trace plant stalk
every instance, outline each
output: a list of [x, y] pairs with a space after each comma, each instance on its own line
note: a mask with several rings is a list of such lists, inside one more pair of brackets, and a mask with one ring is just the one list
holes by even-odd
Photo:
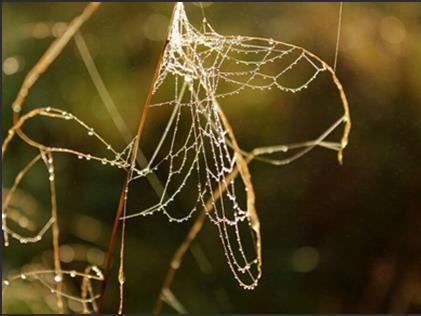
[[[116, 213], [111, 238], [109, 244], [103, 274], [104, 272], [104, 279], [102, 283], [98, 307], [98, 313], [101, 313], [104, 301], [112, 260], [113, 255], [117, 238], [120, 221], [124, 207], [131, 175], [130, 169], [123, 184], [118, 207]], [[169, 35], [173, 24], [174, 14], [176, 9], [176, 5], [175, 3], [167, 32], [166, 40], [163, 46], [157, 63], [155, 69], [151, 84], [148, 93], [141, 115], [130, 159], [130, 165], [132, 168], [136, 160], [141, 137], [144, 127], [153, 95], [153, 91], [161, 66], [165, 50], [169, 42]]]

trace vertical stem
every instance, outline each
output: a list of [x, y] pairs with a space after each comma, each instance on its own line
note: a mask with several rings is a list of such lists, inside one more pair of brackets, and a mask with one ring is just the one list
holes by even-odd
[[[177, 5], [175, 3], [173, 10], [168, 29], [166, 39], [161, 51], [155, 70], [145, 103], [143, 108], [134, 142], [130, 159], [130, 165], [132, 170], [136, 160], [141, 137], [147, 117], [153, 94], [153, 89], [159, 74], [165, 50], [169, 42], [169, 36], [173, 23], [174, 16]], [[126, 198], [131, 175], [131, 171], [130, 169], [124, 182], [114, 222], [113, 229], [108, 249], [104, 271], [104, 278], [101, 289], [98, 307], [98, 312], [101, 313], [104, 301], [105, 294], [113, 255], [121, 216], [126, 202]]]
[[342, 19], [343, 6], [343, 2], [340, 2], [338, 20], [338, 24], [337, 31], [336, 42], [335, 53], [333, 70], [336, 72], [337, 63], [339, 50], [340, 37], [341, 33]]
[[60, 246], [59, 241], [60, 232], [59, 228], [57, 206], [57, 198], [55, 182], [55, 176], [53, 156], [52, 156], [51, 152], [47, 152], [44, 159], [45, 161], [49, 176], [50, 189], [51, 195], [51, 206], [52, 228], [53, 255], [54, 269], [55, 273], [54, 277], [54, 281], [56, 284], [56, 288], [57, 306], [60, 313], [64, 313], [64, 308], [63, 301], [61, 296], [62, 288], [62, 275], [59, 250]]

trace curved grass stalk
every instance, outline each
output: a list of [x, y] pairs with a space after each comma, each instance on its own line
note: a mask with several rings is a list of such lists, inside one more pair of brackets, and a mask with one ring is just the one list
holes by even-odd
[[[45, 72], [67, 44], [76, 32], [90, 17], [96, 10], [101, 3], [91, 2], [84, 9], [81, 14], [74, 18], [67, 27], [63, 34], [51, 43], [48, 48], [38, 61], [27, 74], [19, 90], [16, 99], [12, 102], [13, 120], [14, 126], [9, 133], [2, 145], [2, 160], [4, 157], [7, 147], [16, 132], [24, 141], [40, 150], [42, 159], [43, 159], [47, 168], [49, 176], [51, 203], [51, 209], [54, 269], [57, 280], [54, 291], [56, 295], [57, 308], [60, 313], [64, 313], [64, 307], [62, 297], [62, 272], [59, 254], [59, 239], [60, 231], [58, 221], [58, 217], [56, 191], [54, 165], [52, 153], [44, 146], [34, 141], [19, 129], [27, 119], [21, 119], [20, 114], [27, 95], [40, 76]], [[42, 110], [29, 112], [31, 113], [25, 117], [29, 118], [39, 114]]]

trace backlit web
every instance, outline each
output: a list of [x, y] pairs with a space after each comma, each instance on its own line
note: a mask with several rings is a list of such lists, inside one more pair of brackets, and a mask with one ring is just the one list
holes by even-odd
[[[201, 31], [188, 22], [183, 3], [177, 3], [167, 46], [164, 52], [162, 65], [154, 87], [155, 99], [162, 99], [149, 106], [153, 108], [167, 107], [171, 112], [168, 123], [146, 168], [133, 177], [132, 181], [142, 177], [153, 171], [162, 172], [166, 175], [163, 194], [157, 203], [143, 210], [127, 212], [125, 219], [162, 212], [172, 221], [181, 222], [189, 219], [197, 209], [205, 208], [211, 222], [216, 225], [229, 266], [240, 285], [246, 289], [252, 289], [256, 286], [261, 275], [260, 232], [259, 223], [254, 204], [254, 193], [247, 165], [252, 156], [239, 149], [232, 130], [219, 104], [220, 100], [238, 94], [247, 89], [267, 90], [274, 89], [294, 93], [306, 88], [321, 72], [326, 71], [326, 64], [313, 57], [301, 48], [269, 39], [240, 36], [221, 36], [204, 19]], [[195, 183], [187, 192], [195, 197], [190, 208], [180, 215], [173, 205], [177, 196], [187, 187], [189, 182]], [[324, 138], [343, 122], [345, 118], [341, 118], [315, 142], [309, 142], [299, 154], [303, 154], [315, 146], [319, 145], [339, 151], [342, 146], [338, 143], [324, 142]], [[286, 84], [289, 73], [299, 66], [307, 68], [307, 76], [301, 82], [291, 85]], [[255, 156], [289, 150], [287, 146], [254, 152]], [[248, 234], [251, 247], [245, 247], [244, 234]], [[175, 93], [168, 97], [165, 93], [170, 85]], [[267, 160], [277, 165], [276, 160]], [[274, 63], [279, 63], [279, 67], [274, 67]]]

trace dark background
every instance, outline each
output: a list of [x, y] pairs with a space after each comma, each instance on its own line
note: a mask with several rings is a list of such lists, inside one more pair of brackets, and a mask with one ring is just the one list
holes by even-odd
[[[275, 167], [255, 162], [250, 165], [257, 198], [263, 241], [263, 277], [255, 291], [243, 291], [231, 275], [215, 227], [208, 222], [178, 271], [172, 291], [189, 312], [271, 313], [358, 312], [421, 312], [421, 144], [421, 5], [416, 3], [345, 3], [337, 73], [348, 95], [353, 126], [342, 166], [338, 165], [334, 152], [319, 148], [289, 166]], [[103, 5], [82, 28], [82, 32], [103, 78], [129, 129], [134, 132], [166, 31], [172, 4], [107, 3]], [[123, 178], [123, 172], [92, 162], [80, 161], [64, 156], [57, 156], [57, 180], [64, 267], [82, 269], [86, 262], [101, 265], [107, 245]], [[204, 3], [204, 10], [209, 21], [219, 33], [268, 37], [303, 46], [333, 65], [339, 3]], [[324, 130], [340, 112], [337, 94], [324, 80], [317, 80], [309, 90], [292, 97], [287, 94], [257, 96], [239, 104], [222, 104], [243, 148], [251, 149], [257, 146], [302, 141]], [[2, 44], [3, 66], [3, 136], [11, 125], [11, 104], [25, 75], [40, 57], [62, 25], [81, 11], [83, 4], [61, 3], [14, 4], [6, 2], [3, 6]], [[137, 218], [129, 222], [127, 234], [126, 293], [125, 312], [150, 312], [163, 280], [171, 256], [193, 223], [174, 224], [158, 214], [150, 217]], [[117, 148], [124, 148], [125, 144], [102, 103], [72, 40], [47, 72], [38, 81], [25, 102], [25, 110], [48, 105], [70, 111], [91, 125]], [[11, 285], [3, 300], [4, 312], [54, 312], [54, 296], [35, 282], [17, 281]], [[12, 241], [9, 247], [3, 249], [3, 276], [11, 275], [34, 266], [51, 266], [51, 233], [40, 243], [30, 246]], [[94, 152], [97, 144], [88, 142], [86, 135], [65, 124], [41, 120], [24, 127], [35, 138], [51, 144], [60, 144]], [[42, 169], [35, 169], [22, 185], [18, 201], [34, 211], [31, 216], [39, 226], [48, 215], [49, 202], [48, 183]], [[34, 150], [15, 140], [3, 163], [3, 187], [10, 187], [13, 177], [34, 154]], [[113, 267], [104, 311], [115, 312], [118, 299], [117, 269]], [[153, 149], [149, 136], [157, 136], [162, 123], [149, 120], [144, 146], [146, 154]], [[201, 11], [199, 5], [188, 3], [185, 8], [193, 24], [201, 20]], [[77, 291], [78, 284], [71, 280], [66, 285], [70, 291]], [[80, 312], [79, 304], [70, 304], [68, 312]], [[175, 312], [166, 305], [164, 311]]]

